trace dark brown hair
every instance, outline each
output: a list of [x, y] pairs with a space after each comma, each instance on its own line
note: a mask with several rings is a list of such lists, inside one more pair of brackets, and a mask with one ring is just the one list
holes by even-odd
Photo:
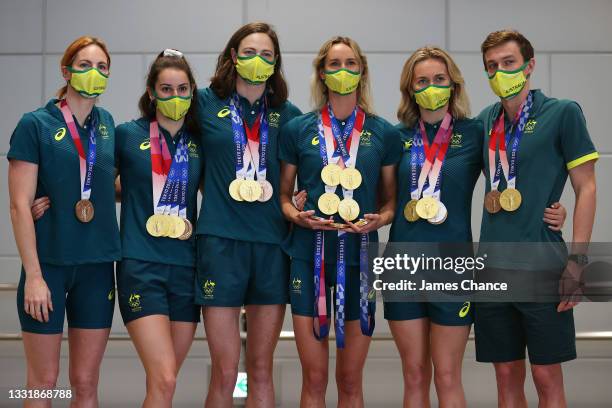
[[532, 45], [529, 40], [516, 30], [510, 29], [505, 29], [490, 33], [481, 45], [482, 58], [486, 70], [486, 64], [485, 55], [490, 49], [512, 41], [516, 42], [519, 48], [525, 63], [534, 57], [534, 50]]
[[[86, 36], [81, 36], [72, 42], [65, 51], [60, 63], [60, 68], [73, 66], [72, 65], [79, 51], [91, 45], [96, 45], [104, 52], [107, 58], [108, 67], [110, 68], [111, 60], [106, 44], [100, 39], [96, 37]], [[60, 100], [65, 96], [67, 90], [67, 85], [65, 85], [59, 89], [56, 94]]]
[[[160, 73], [165, 69], [172, 68], [180, 70], [186, 73], [192, 90], [192, 99], [190, 107], [185, 117], [185, 127], [191, 137], [199, 137], [201, 129], [198, 116], [198, 95], [196, 82], [190, 66], [184, 56], [168, 55], [164, 56], [164, 51], [162, 51], [151, 65], [146, 82], [147, 89], [154, 91]], [[156, 107], [155, 102], [150, 99], [149, 93], [145, 90], [139, 101], [138, 106], [142, 117], [152, 120], [156, 118]]]
[[223, 52], [219, 55], [214, 76], [211, 79], [211, 88], [219, 98], [224, 99], [230, 97], [235, 90], [237, 74], [231, 52], [233, 48], [237, 54], [240, 43], [244, 38], [251, 34], [258, 33], [263, 33], [269, 36], [274, 46], [275, 60], [276, 62], [274, 72], [271, 77], [267, 80], [268, 96], [268, 102], [270, 106], [277, 107], [286, 101], [288, 96], [288, 88], [282, 72], [282, 60], [278, 38], [276, 33], [269, 24], [262, 22], [254, 22], [245, 25], [238, 29], [232, 36], [228, 42]]

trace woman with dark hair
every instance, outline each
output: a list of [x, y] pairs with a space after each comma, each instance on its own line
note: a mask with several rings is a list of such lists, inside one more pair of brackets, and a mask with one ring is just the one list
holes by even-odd
[[142, 118], [118, 126], [116, 155], [121, 185], [121, 233], [123, 258], [117, 269], [118, 298], [122, 317], [145, 368], [147, 393], [143, 406], [171, 406], [177, 374], [190, 348], [199, 318], [199, 309], [193, 301], [196, 252], [193, 228], [196, 219], [198, 187], [201, 179], [202, 161], [197, 103], [191, 103], [197, 96], [196, 83], [188, 62], [179, 51], [168, 49], [159, 54], [151, 66], [146, 82], [146, 90], [138, 102]]
[[[120, 259], [120, 244], [114, 203], [114, 159], [115, 139], [113, 118], [107, 111], [96, 106], [97, 97], [105, 91], [110, 69], [110, 56], [104, 43], [96, 38], [84, 36], [77, 39], [67, 48], [60, 62], [61, 72], [66, 85], [57, 92], [58, 99], [52, 99], [42, 108], [24, 115], [13, 132], [7, 157], [10, 161], [8, 174], [11, 214], [15, 239], [23, 265], [17, 293], [17, 303], [27, 364], [27, 387], [31, 393], [24, 406], [50, 406], [50, 401], [33, 401], [47, 398], [56, 386], [59, 370], [60, 353], [65, 315], [68, 321], [69, 363], [69, 378], [72, 389], [58, 395], [62, 398], [72, 398], [72, 403], [79, 406], [97, 406], [97, 390], [99, 370], [111, 327], [114, 308], [114, 281], [113, 262]], [[48, 196], [54, 204], [35, 223], [31, 211], [34, 198]]]
[[206, 407], [232, 407], [232, 395], [236, 381], [241, 346], [239, 327], [240, 309], [245, 306], [248, 328], [246, 362], [249, 385], [247, 405], [274, 407], [274, 390], [272, 378], [272, 357], [280, 333], [288, 295], [288, 259], [279, 246], [287, 233], [287, 225], [280, 209], [279, 192], [280, 163], [277, 157], [279, 128], [286, 122], [302, 112], [287, 100], [287, 87], [282, 70], [282, 60], [277, 35], [267, 23], [250, 23], [235, 31], [220, 56], [210, 87], [199, 91], [199, 105], [203, 139], [202, 144], [205, 160], [204, 197], [196, 229], [198, 249], [196, 303], [201, 305], [212, 364], [212, 369]]

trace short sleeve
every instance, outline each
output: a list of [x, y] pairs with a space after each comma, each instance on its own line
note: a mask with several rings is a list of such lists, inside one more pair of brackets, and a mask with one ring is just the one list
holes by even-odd
[[115, 168], [120, 171], [121, 161], [121, 157], [124, 147], [127, 134], [126, 135], [127, 128], [127, 124], [121, 124], [115, 128], [115, 138], [114, 142], [115, 158]]
[[298, 127], [297, 118], [294, 118], [287, 123], [281, 128], [279, 140], [279, 159], [290, 164], [297, 165], [298, 163], [298, 153], [296, 143], [298, 136], [297, 131]]
[[568, 170], [592, 160], [597, 160], [599, 156], [592, 141], [586, 125], [586, 121], [581, 108], [576, 102], [570, 101], [563, 111], [560, 126], [561, 149]]
[[36, 164], [39, 164], [40, 160], [40, 137], [37, 122], [32, 113], [28, 113], [23, 116], [17, 125], [10, 139], [10, 147], [6, 157], [10, 160], [17, 160], [24, 161]]
[[399, 130], [387, 123], [384, 127], [383, 144], [384, 142], [384, 155], [382, 161], [382, 165], [385, 166], [396, 164], [401, 160], [402, 148], [401, 136]]

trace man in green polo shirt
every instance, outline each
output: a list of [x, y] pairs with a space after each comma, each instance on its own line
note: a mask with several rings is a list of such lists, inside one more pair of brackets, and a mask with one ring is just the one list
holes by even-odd
[[[482, 111], [479, 117], [484, 122], [485, 136], [483, 151], [487, 189], [481, 231], [481, 242], [524, 242], [554, 244], [564, 242], [561, 233], [549, 229], [541, 217], [543, 210], [559, 199], [569, 175], [576, 197], [574, 212], [573, 243], [564, 277], [579, 281], [579, 266], [585, 263], [584, 248], [590, 240], [596, 206], [594, 165], [598, 155], [588, 133], [584, 117], [578, 103], [550, 98], [538, 90], [531, 90], [529, 78], [535, 67], [534, 51], [529, 41], [517, 31], [505, 30], [490, 33], [481, 46], [483, 61], [493, 92], [502, 99]], [[527, 406], [524, 391], [525, 367], [525, 347], [528, 351], [532, 374], [542, 408], [566, 406], [561, 363], [576, 358], [575, 333], [572, 309], [577, 303], [565, 300], [560, 303], [525, 303], [507, 302], [477, 303], [475, 314], [477, 361], [494, 363], [498, 385], [498, 398], [501, 406]], [[513, 253], [512, 258], [490, 257], [486, 265], [502, 276], [540, 268], [533, 256]], [[496, 159], [490, 164], [489, 154]], [[500, 147], [506, 145], [505, 154]]]

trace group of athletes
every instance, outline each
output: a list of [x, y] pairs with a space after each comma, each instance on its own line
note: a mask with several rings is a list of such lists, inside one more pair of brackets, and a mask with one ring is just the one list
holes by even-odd
[[[27, 365], [28, 389], [53, 389], [57, 383], [64, 316], [68, 319], [69, 374], [74, 406], [96, 406], [99, 370], [111, 328], [116, 294], [121, 314], [147, 375], [144, 407], [171, 407], [177, 378], [202, 315], [212, 367], [205, 407], [231, 407], [241, 348], [239, 316], [244, 307], [247, 325], [245, 365], [248, 377], [247, 407], [274, 407], [273, 357], [288, 302], [291, 306], [295, 339], [302, 369], [301, 407], [323, 407], [328, 380], [330, 328], [334, 328], [337, 347], [335, 375], [340, 407], [363, 407], [362, 376], [374, 326], [375, 301], [369, 294], [367, 244], [378, 240], [377, 229], [391, 224], [389, 242], [471, 242], [471, 198], [480, 173], [486, 175], [486, 193], [480, 238], [484, 242], [564, 242], [560, 231], [567, 213], [558, 202], [569, 174], [576, 195], [572, 242], [589, 243], [595, 214], [595, 151], [580, 107], [574, 101], [554, 99], [529, 86], [536, 64], [532, 44], [516, 30], [489, 33], [481, 47], [485, 74], [498, 100], [472, 119], [462, 73], [447, 51], [431, 46], [419, 48], [405, 61], [400, 80], [399, 124], [394, 126], [373, 112], [368, 60], [354, 39], [338, 36], [325, 41], [314, 60], [311, 87], [313, 110], [305, 115], [289, 101], [278, 38], [270, 24], [245, 24], [234, 33], [219, 56], [209, 88], [198, 89], [188, 59], [177, 49], [164, 49], [151, 64], [139, 102], [140, 118], [116, 126], [110, 113], [96, 105], [111, 73], [111, 58], [103, 40], [84, 35], [68, 46], [59, 65], [66, 84], [45, 106], [24, 115], [11, 136], [8, 173], [13, 231], [22, 262], [17, 301]], [[553, 303], [511, 303], [384, 302], [384, 310], [403, 365], [405, 407], [428, 407], [432, 372], [440, 407], [466, 407], [460, 371], [471, 325], [475, 324], [477, 360], [495, 364], [500, 407], [525, 407], [525, 348], [542, 408], [565, 406], [561, 363], [575, 358], [574, 299]], [[578, 282], [587, 257], [579, 244], [570, 255], [563, 276]], [[511, 259], [487, 265], [506, 274], [529, 267], [528, 257], [513, 253]], [[50, 400], [28, 400], [26, 406], [49, 406]], [[115, 202], [121, 202], [120, 229], [117, 223]], [[198, 191], [203, 195], [198, 215]]]

